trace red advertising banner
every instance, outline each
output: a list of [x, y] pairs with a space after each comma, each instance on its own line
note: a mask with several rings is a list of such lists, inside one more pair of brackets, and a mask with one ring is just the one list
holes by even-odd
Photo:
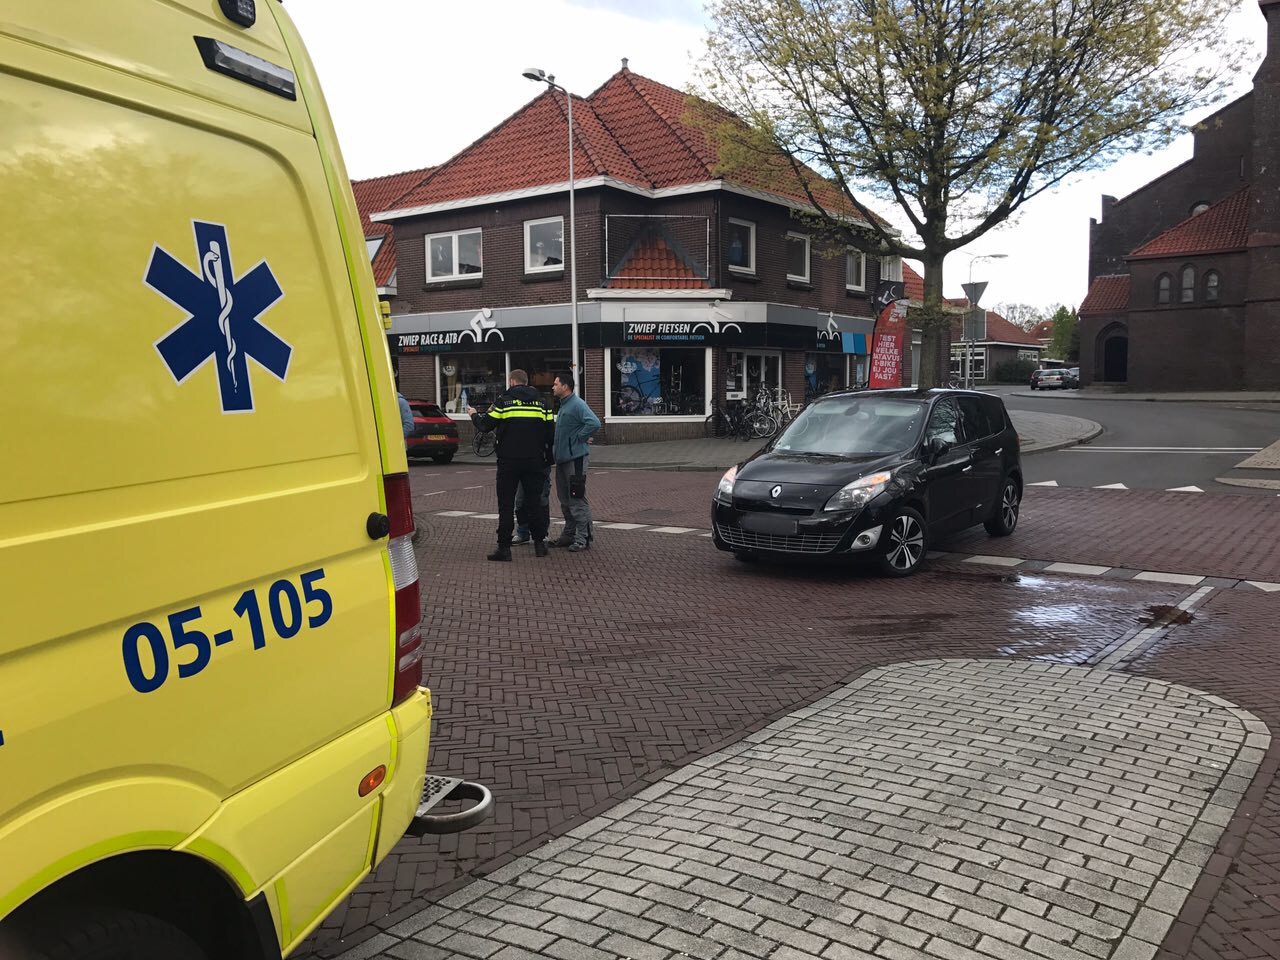
[[872, 341], [869, 379], [868, 386], [872, 389], [895, 388], [902, 386], [902, 363], [903, 341], [906, 329], [907, 305], [905, 301], [898, 300], [890, 303], [883, 308], [874, 327]]

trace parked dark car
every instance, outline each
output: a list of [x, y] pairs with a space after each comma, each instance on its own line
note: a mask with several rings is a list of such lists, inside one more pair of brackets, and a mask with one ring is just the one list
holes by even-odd
[[414, 431], [406, 439], [406, 452], [410, 458], [430, 457], [434, 462], [443, 464], [451, 461], [456, 453], [459, 445], [458, 429], [456, 423], [441, 410], [436, 403], [410, 400], [409, 405], [414, 417]]
[[1078, 389], [1080, 385], [1079, 376], [1079, 367], [1066, 368], [1063, 372], [1063, 388]]
[[841, 392], [815, 399], [772, 443], [724, 475], [712, 500], [714, 545], [744, 561], [762, 558], [790, 559], [802, 555], [874, 561], [887, 576], [906, 576], [919, 568], [933, 539], [982, 522], [991, 536], [1008, 536], [1017, 526], [1023, 486], [1018, 437], [999, 396], [969, 391], [909, 389]]
[[1066, 370], [1054, 368], [1056, 369], [1038, 369], [1032, 373], [1030, 384], [1031, 389], [1059, 389], [1065, 387]]

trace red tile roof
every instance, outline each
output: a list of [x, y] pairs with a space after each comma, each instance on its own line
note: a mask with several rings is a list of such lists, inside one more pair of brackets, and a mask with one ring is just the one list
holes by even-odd
[[1136, 249], [1129, 255], [1129, 259], [1178, 257], [1215, 252], [1246, 249], [1248, 233], [1249, 188], [1245, 187], [1210, 207], [1198, 215], [1193, 215]]
[[1078, 316], [1112, 314], [1124, 312], [1128, 308], [1130, 288], [1130, 277], [1127, 273], [1117, 275], [1102, 275], [1095, 278], [1078, 310]]
[[[735, 117], [717, 107], [623, 68], [587, 97], [573, 97], [576, 178], [607, 177], [651, 189], [705, 183], [722, 179], [717, 147], [696, 114], [733, 122]], [[567, 181], [567, 116], [565, 96], [549, 88], [444, 164], [414, 190], [383, 210], [418, 207], [559, 184]], [[803, 186], [807, 183], [823, 204], [837, 210], [851, 210], [832, 183], [805, 169], [803, 181], [781, 154], [775, 162], [729, 178], [739, 185], [776, 194], [805, 205], [810, 203]]]
[[396, 269], [394, 245], [391, 239], [392, 224], [371, 221], [370, 215], [392, 206], [408, 191], [420, 184], [435, 168], [429, 167], [351, 182], [361, 220], [363, 234], [366, 239], [381, 237], [385, 238], [371, 261], [377, 286], [384, 287], [389, 285]]
[[709, 283], [698, 276], [697, 272], [687, 264], [677, 251], [671, 248], [665, 238], [658, 236], [643, 240], [631, 251], [617, 276], [608, 283], [611, 288], [639, 289], [693, 289], [706, 288]]
[[1045, 320], [1036, 324], [1030, 332], [1032, 336], [1040, 340], [1051, 340], [1053, 335], [1053, 320]]
[[903, 273], [905, 289], [905, 294], [908, 300], [922, 303], [924, 299], [924, 284], [923, 277], [904, 261], [903, 266]]
[[[993, 310], [987, 310], [987, 335], [982, 342], [1010, 343], [1027, 346], [1029, 348], [1039, 348], [1043, 346], [1036, 337], [1012, 323]], [[951, 322], [953, 339], [958, 340], [963, 324], [962, 316], [954, 315]], [[949, 298], [944, 301], [947, 306], [964, 307], [968, 302], [963, 298]]]

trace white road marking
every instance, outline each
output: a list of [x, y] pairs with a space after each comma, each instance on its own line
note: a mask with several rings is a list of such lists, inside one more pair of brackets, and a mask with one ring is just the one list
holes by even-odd
[[1197, 585], [1206, 578], [1199, 576], [1173, 573], [1144, 571], [1134, 576], [1132, 580], [1187, 585]]
[[980, 555], [966, 557], [963, 562], [997, 566], [1016, 566], [1024, 562], [1024, 558]]
[[1045, 567], [1045, 572], [1073, 574], [1087, 576], [1100, 576], [1108, 571], [1111, 567], [1061, 562], [1055, 562]]
[[440, 495], [447, 491], [439, 490], [421, 494], [416, 495], [423, 496], [429, 496]]
[[1058, 487], [1059, 485], [1057, 481], [1050, 480], [1052, 481], [1044, 481], [1028, 484], [1028, 486]]
[[1174, 488], [1167, 488], [1165, 492], [1191, 492], [1202, 493], [1205, 491], [1197, 486], [1192, 485]]
[[470, 511], [442, 511], [436, 514], [437, 516], [452, 517], [465, 517], [475, 515]]
[[[1145, 628], [1120, 647], [1106, 656], [1098, 665], [1103, 668], [1114, 667], [1137, 655], [1143, 650], [1161, 633], [1173, 626], [1172, 619], [1166, 618]], [[1202, 587], [1176, 605], [1175, 610], [1190, 611], [1214, 589], [1211, 587]]]
[[615, 522], [610, 523], [598, 523], [594, 525], [602, 528], [624, 530], [635, 530], [642, 529], [648, 525], [644, 524]]
[[1280, 592], [1280, 583], [1275, 583], [1259, 581], [1245, 581], [1250, 585], [1265, 592]]
[[1095, 486], [1094, 489], [1128, 489], [1126, 485], [1122, 483], [1116, 483], [1112, 484]]
[[696, 528], [672, 527], [652, 527], [649, 532], [655, 533], [674, 534], [683, 534], [691, 532], [695, 532]]
[[480, 514], [478, 513], [473, 515], [474, 518], [479, 519], [494, 520], [499, 519], [499, 514]]
[[1068, 452], [1086, 453], [1090, 452], [1097, 453], [1244, 453], [1259, 452], [1260, 448], [1212, 447], [1161, 447], [1081, 445], [1069, 448]]
[[476, 485], [462, 488], [465, 490], [470, 490], [481, 489], [484, 487], [481, 485]]

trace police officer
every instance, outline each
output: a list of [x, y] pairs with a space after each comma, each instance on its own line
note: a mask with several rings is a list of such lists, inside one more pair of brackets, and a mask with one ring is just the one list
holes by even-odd
[[553, 463], [554, 417], [538, 390], [529, 386], [527, 372], [516, 368], [509, 373], [509, 387], [483, 415], [470, 406], [466, 409], [478, 431], [495, 430], [497, 435], [496, 449], [497, 469], [496, 486], [499, 514], [496, 550], [487, 556], [490, 561], [510, 561], [512, 537], [515, 521], [515, 496], [517, 488], [523, 487], [525, 504], [534, 506], [529, 512], [529, 524], [537, 557], [547, 557], [548, 513], [536, 508], [541, 499], [548, 464]]

